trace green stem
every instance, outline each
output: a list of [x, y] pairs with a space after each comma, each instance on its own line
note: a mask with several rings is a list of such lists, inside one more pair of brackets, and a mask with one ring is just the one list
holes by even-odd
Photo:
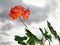
[[59, 44], [60, 45], [60, 41]]
[[44, 45], [44, 36], [42, 34], [42, 41], [40, 45]]
[[25, 23], [21, 18], [20, 16], [19, 18], [21, 21], [25, 26], [28, 30], [29, 30], [29, 29]]
[[50, 41], [48, 40], [49, 41], [49, 45], [50, 45]]
[[44, 41], [44, 45], [45, 45], [46, 39]]

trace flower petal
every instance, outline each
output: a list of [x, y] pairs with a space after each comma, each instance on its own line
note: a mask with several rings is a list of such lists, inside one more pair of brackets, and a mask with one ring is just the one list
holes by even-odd
[[27, 15], [23, 15], [23, 19], [26, 20], [27, 20], [29, 16]]
[[14, 14], [10, 13], [9, 15], [12, 19], [16, 19], [18, 17]]
[[16, 13], [17, 11], [15, 8], [11, 8], [11, 11], [9, 12]]
[[30, 10], [28, 9], [27, 8], [24, 12], [25, 15], [29, 15], [30, 14]]
[[17, 11], [16, 16], [22, 16], [22, 12], [18, 12]]
[[23, 10], [25, 8], [23, 7], [19, 5], [19, 6], [14, 7], [19, 10]]

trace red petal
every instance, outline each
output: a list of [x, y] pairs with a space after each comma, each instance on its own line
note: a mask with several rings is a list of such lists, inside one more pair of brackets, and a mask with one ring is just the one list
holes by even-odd
[[29, 15], [30, 14], [30, 10], [28, 9], [27, 8], [24, 12], [25, 15]]
[[12, 19], [16, 19], [18, 17], [14, 14], [10, 13], [9, 15]]
[[30, 17], [27, 15], [23, 15], [23, 19], [26, 20]]
[[22, 16], [22, 12], [18, 12], [17, 11], [16, 16], [20, 17], [18, 16]]
[[21, 6], [16, 6], [15, 8], [19, 10], [23, 10], [25, 8]]
[[12, 7], [10, 12], [12, 13], [16, 13], [18, 11], [14, 8], [13, 9]]

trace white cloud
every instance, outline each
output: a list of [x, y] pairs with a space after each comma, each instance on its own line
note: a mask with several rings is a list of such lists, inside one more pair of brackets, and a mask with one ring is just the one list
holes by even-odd
[[45, 7], [48, 1], [49, 0], [23, 0], [24, 3], [28, 5], [32, 5], [41, 7]]

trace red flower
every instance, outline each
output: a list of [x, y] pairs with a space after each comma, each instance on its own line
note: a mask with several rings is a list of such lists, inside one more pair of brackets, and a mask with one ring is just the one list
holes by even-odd
[[30, 10], [28, 9], [27, 8], [24, 12], [25, 15], [29, 15], [30, 14]]
[[14, 14], [10, 13], [9, 15], [12, 19], [16, 19], [18, 17]]
[[17, 17], [21, 17], [22, 16], [24, 20], [27, 20], [29, 16], [28, 15], [30, 14], [30, 10], [29, 9], [25, 9], [25, 8], [21, 6], [17, 6], [13, 8], [11, 8], [9, 15], [12, 19], [16, 19]]
[[19, 5], [19, 6], [14, 7], [19, 10], [24, 10], [25, 8]]

